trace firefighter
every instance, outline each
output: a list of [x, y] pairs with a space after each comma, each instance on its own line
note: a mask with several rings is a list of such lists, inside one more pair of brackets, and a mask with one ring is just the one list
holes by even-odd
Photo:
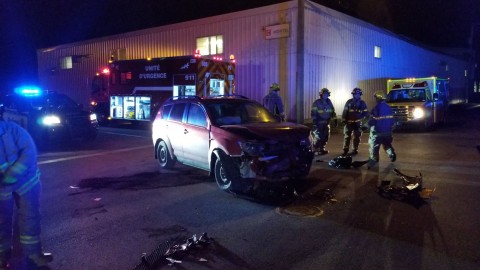
[[322, 88], [319, 92], [319, 96], [320, 98], [313, 102], [311, 110], [311, 114], [313, 125], [314, 146], [314, 150], [315, 154], [324, 155], [328, 153], [328, 150], [324, 149], [327, 143], [330, 135], [330, 122], [332, 119], [336, 120], [336, 115], [333, 104], [329, 98], [331, 92], [326, 88]]
[[343, 155], [347, 155], [349, 150], [351, 140], [353, 134], [353, 148], [350, 154], [352, 156], [357, 154], [361, 136], [362, 134], [362, 126], [363, 122], [368, 116], [368, 112], [366, 103], [361, 99], [362, 91], [360, 88], [354, 88], [351, 93], [353, 96], [353, 98], [348, 100], [345, 105], [342, 115], [342, 123], [345, 124], [344, 129], [344, 134]]
[[372, 168], [379, 160], [379, 149], [382, 144], [392, 163], [396, 160], [396, 154], [392, 145], [393, 139], [392, 132], [394, 124], [393, 112], [389, 105], [385, 102], [386, 98], [382, 91], [377, 91], [374, 95], [376, 102], [376, 106], [372, 109], [368, 123], [370, 130], [369, 140], [370, 150], [370, 157], [368, 165], [368, 168]]
[[282, 100], [278, 93], [280, 91], [280, 87], [277, 83], [273, 83], [270, 87], [270, 91], [263, 99], [263, 106], [268, 110], [275, 116], [281, 120], [284, 120], [285, 115], [284, 110], [284, 108]]
[[37, 154], [35, 145], [31, 137], [26, 130], [13, 122], [7, 121], [3, 121], [2, 112], [3, 111], [0, 107], [0, 204], [0, 270], [9, 269], [9, 261], [12, 255], [13, 218], [14, 208], [14, 204], [16, 206], [19, 241], [22, 247], [28, 267], [34, 268], [46, 266], [53, 258], [51, 254], [42, 252], [42, 247], [40, 237], [40, 223], [39, 196], [41, 188], [39, 175], [40, 175], [37, 165]]

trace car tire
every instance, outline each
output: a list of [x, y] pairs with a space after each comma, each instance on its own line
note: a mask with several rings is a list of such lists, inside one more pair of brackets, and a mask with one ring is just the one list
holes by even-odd
[[219, 152], [217, 158], [215, 162], [214, 171], [214, 176], [217, 184], [220, 189], [224, 191], [232, 191], [232, 182], [237, 180], [239, 173], [233, 164], [232, 160], [223, 152]]
[[157, 158], [159, 164], [161, 168], [168, 169], [172, 168], [175, 164], [175, 159], [171, 158], [170, 152], [165, 142], [161, 141], [158, 145], [156, 150]]

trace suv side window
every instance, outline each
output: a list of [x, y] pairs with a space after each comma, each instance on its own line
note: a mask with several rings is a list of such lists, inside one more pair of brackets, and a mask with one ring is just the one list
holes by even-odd
[[186, 106], [186, 103], [177, 103], [175, 104], [174, 104], [169, 117], [169, 120], [174, 121], [182, 122], [183, 114], [184, 114], [184, 110]]
[[169, 117], [172, 106], [172, 104], [168, 104], [170, 105], [165, 105], [162, 110], [161, 119], [165, 119], [164, 120], [168, 119], [168, 117]]
[[198, 104], [190, 104], [190, 107], [188, 112], [187, 123], [190, 124], [203, 127], [207, 127], [207, 122], [205, 114], [202, 109]]

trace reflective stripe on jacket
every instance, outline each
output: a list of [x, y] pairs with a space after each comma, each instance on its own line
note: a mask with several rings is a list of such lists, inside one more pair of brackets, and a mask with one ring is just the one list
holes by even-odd
[[318, 124], [322, 124], [329, 123], [329, 122], [331, 118], [336, 116], [335, 113], [334, 107], [330, 99], [317, 99], [312, 105], [311, 111], [311, 115], [312, 121], [314, 125]]
[[386, 102], [382, 101], [377, 103], [375, 107], [372, 109], [368, 123], [370, 127], [370, 131], [378, 135], [389, 135], [392, 133], [392, 129], [394, 124], [393, 112], [389, 105]]
[[346, 121], [348, 123], [360, 123], [364, 118], [368, 117], [368, 111], [366, 103], [363, 100], [359, 99], [356, 100], [352, 98], [347, 101], [344, 108], [342, 115], [342, 119]]

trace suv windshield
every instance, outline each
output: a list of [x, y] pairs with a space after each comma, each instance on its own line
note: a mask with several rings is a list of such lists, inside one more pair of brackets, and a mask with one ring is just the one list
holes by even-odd
[[229, 102], [229, 100], [212, 103], [209, 103], [205, 105], [208, 111], [211, 116], [211, 120], [213, 124], [218, 126], [225, 125], [243, 124], [252, 123], [257, 123], [278, 122], [278, 120], [272, 115], [261, 105], [259, 103], [247, 101], [243, 102]]
[[426, 100], [426, 98], [425, 89], [400, 89], [398, 90], [394, 90], [390, 91], [387, 97], [387, 102], [421, 102]]

